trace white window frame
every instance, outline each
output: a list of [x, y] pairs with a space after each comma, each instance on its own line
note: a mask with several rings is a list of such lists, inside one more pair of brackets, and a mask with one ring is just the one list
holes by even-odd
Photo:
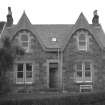
[[[76, 83], [87, 82], [92, 82], [92, 73], [93, 67], [91, 62], [87, 61], [83, 62], [81, 62], [82, 68], [81, 72], [82, 70], [82, 77], [78, 78], [80, 77], [77, 77], [77, 70], [78, 72], [77, 67], [77, 63], [75, 66], [75, 71], [74, 76]], [[90, 66], [90, 68], [91, 76], [87, 78], [85, 75], [85, 62], [89, 62]]]
[[[87, 51], [88, 49], [89, 42], [88, 33], [86, 32], [87, 33], [83, 32], [78, 32], [77, 38], [77, 42], [78, 50], [83, 51]], [[85, 41], [85, 45], [83, 46], [82, 46], [79, 44], [80, 40], [80, 35], [83, 34], [84, 34], [85, 38], [84, 43]]]
[[[32, 44], [31, 39], [34, 37], [30, 36], [30, 32], [22, 31], [24, 32], [20, 32], [19, 35], [19, 39], [18, 37], [20, 45], [27, 53], [31, 51], [31, 42]], [[28, 37], [28, 41], [22, 41], [21, 38], [22, 35], [26, 35]], [[28, 44], [27, 48], [26, 46], [25, 48], [22, 44], [23, 42], [27, 42]]]
[[[33, 63], [29, 62], [24, 63], [22, 62], [18, 63], [16, 63], [16, 67], [15, 65], [16, 69], [16, 84], [32, 84], [33, 82]], [[32, 64], [32, 76], [31, 79], [30, 77], [31, 81], [27, 81], [26, 74], [26, 64]], [[21, 78], [21, 82], [17, 76], [18, 70], [17, 71], [18, 67], [18, 64], [23, 64], [23, 78]]]
[[93, 90], [93, 86], [91, 85], [80, 85], [80, 92], [82, 92], [82, 89], [90, 89], [91, 92]]

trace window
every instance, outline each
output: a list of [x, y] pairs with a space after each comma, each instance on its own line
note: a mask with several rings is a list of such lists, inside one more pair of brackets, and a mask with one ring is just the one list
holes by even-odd
[[51, 41], [54, 42], [58, 41], [57, 40], [56, 37], [52, 37]]
[[19, 33], [19, 39], [20, 45], [21, 45], [23, 49], [25, 49], [26, 52], [29, 52], [33, 49], [31, 49], [32, 44], [31, 46], [32, 42], [33, 36], [31, 36], [30, 32], [23, 31]]
[[87, 36], [84, 34], [80, 34], [78, 37], [78, 48], [79, 50], [83, 50], [87, 51]]
[[92, 85], [80, 85], [80, 92], [91, 92], [92, 90]]
[[21, 84], [27, 84], [30, 83], [28, 84], [32, 83], [33, 75], [32, 74], [33, 70], [32, 63], [18, 63], [16, 67], [16, 83]]
[[23, 64], [18, 64], [17, 71], [18, 69], [17, 74], [18, 79], [19, 78], [23, 78]]
[[85, 51], [89, 50], [88, 49], [89, 43], [89, 39], [90, 37], [88, 31], [84, 30], [80, 30], [76, 32], [77, 46], [78, 50]]
[[75, 67], [75, 78], [76, 82], [91, 82], [92, 80], [92, 64], [89, 62], [78, 62]]

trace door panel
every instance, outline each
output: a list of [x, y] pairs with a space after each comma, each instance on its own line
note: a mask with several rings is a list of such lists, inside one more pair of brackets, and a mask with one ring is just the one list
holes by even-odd
[[52, 88], [58, 88], [58, 63], [50, 63], [49, 66], [49, 87]]

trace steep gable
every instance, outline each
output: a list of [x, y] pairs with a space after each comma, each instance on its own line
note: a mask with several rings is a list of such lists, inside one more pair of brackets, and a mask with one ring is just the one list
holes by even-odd
[[45, 48], [45, 46], [44, 46], [42, 41], [38, 35], [37, 34], [37, 33], [29, 20], [25, 12], [24, 12], [21, 17], [18, 23], [16, 24], [18, 25], [13, 25], [10, 27], [5, 27], [5, 28], [3, 32], [2, 38], [6, 36], [10, 37], [11, 40], [14, 36], [14, 34], [15, 36], [17, 32], [24, 29], [27, 30], [31, 31], [35, 36], [38, 40], [43, 48], [44, 50]]
[[17, 25], [17, 27], [19, 27], [23, 29], [26, 29], [30, 27], [31, 28], [30, 26], [31, 24], [31, 23], [28, 18], [25, 12], [26, 11], [24, 11]]
[[82, 28], [85, 27], [87, 27], [89, 23], [88, 22], [83, 13], [81, 13], [75, 24], [75, 28], [78, 28], [78, 26]]
[[[83, 13], [81, 13], [75, 24], [72, 28], [71, 31], [66, 39], [68, 41], [65, 41], [65, 43], [63, 47], [63, 51], [69, 41], [74, 32], [78, 30], [79, 29], [85, 29], [89, 31], [93, 36], [97, 43], [99, 44], [100, 48], [101, 48], [105, 47], [104, 45], [105, 45], [102, 40], [104, 38], [105, 40], [105, 33], [104, 35], [100, 26], [100, 31], [97, 31], [94, 27], [94, 26], [89, 24]], [[102, 37], [102, 39], [100, 38], [98, 37]]]
[[[49, 48], [49, 50], [53, 49], [54, 50], [58, 48], [61, 48], [61, 50], [65, 50], [64, 49], [69, 41], [74, 32], [79, 29], [83, 29], [82, 28], [87, 30], [92, 34], [94, 38], [101, 48], [104, 48], [105, 47], [105, 43], [104, 38], [105, 40], [105, 35], [102, 29], [101, 25], [100, 24], [100, 28], [97, 32], [97, 30], [94, 25], [88, 23], [88, 22], [83, 13], [81, 13], [77, 20], [75, 24], [41, 24], [37, 25], [31, 24], [31, 23], [28, 18], [25, 12], [24, 11], [18, 23], [16, 24], [18, 25], [13, 25], [10, 27], [6, 27], [4, 28], [2, 37], [9, 36], [10, 38], [14, 38], [13, 37], [16, 33], [17, 32], [21, 30], [22, 29], [26, 29], [31, 31], [36, 37], [39, 41], [42, 47], [47, 51]], [[52, 38], [56, 38], [58, 40], [54, 42], [52, 40], [51, 42]]]

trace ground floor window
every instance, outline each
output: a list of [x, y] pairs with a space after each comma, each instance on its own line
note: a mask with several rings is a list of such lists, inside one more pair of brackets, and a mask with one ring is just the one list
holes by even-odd
[[76, 82], [92, 82], [92, 75], [93, 67], [91, 62], [87, 61], [83, 62], [77, 62], [75, 65], [75, 78]]
[[91, 92], [92, 90], [92, 85], [80, 85], [80, 92]]
[[17, 63], [16, 66], [16, 83], [19, 84], [31, 84], [33, 81], [33, 67], [32, 63]]

